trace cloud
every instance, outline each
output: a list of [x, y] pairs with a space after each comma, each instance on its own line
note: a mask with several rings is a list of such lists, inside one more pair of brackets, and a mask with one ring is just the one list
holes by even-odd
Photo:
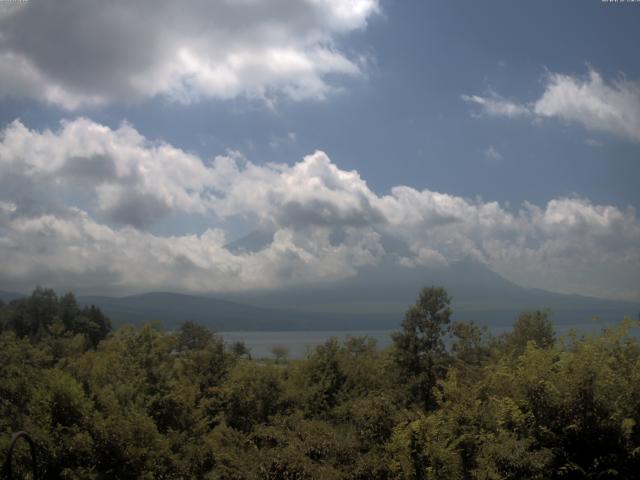
[[481, 107], [481, 112], [490, 116], [504, 116], [512, 118], [522, 116], [526, 116], [530, 115], [530, 111], [528, 107], [503, 98], [493, 92], [488, 96], [484, 97], [475, 95], [461, 95], [461, 97], [465, 102], [477, 104]]
[[490, 116], [521, 117], [532, 117], [536, 119], [553, 118], [581, 124], [588, 130], [606, 132], [634, 142], [640, 142], [640, 84], [622, 77], [607, 83], [597, 71], [590, 69], [586, 78], [554, 73], [548, 74], [545, 79], [545, 88], [541, 97], [534, 102], [528, 104], [509, 101], [492, 92], [489, 96], [461, 95], [464, 101], [480, 105], [482, 113]]
[[269, 146], [274, 149], [277, 149], [284, 145], [290, 145], [296, 143], [297, 136], [295, 132], [289, 132], [284, 136], [271, 136], [269, 142]]
[[65, 215], [3, 218], [0, 241], [3, 263], [0, 278], [2, 284], [9, 283], [17, 288], [31, 288], [35, 282], [83, 291], [129, 292], [134, 291], [165, 290], [205, 292], [247, 289], [270, 289], [286, 286], [340, 279], [355, 274], [357, 267], [374, 264], [380, 249], [377, 235], [373, 232], [351, 232], [340, 245], [331, 245], [326, 230], [312, 229], [301, 233], [286, 229], [278, 229], [271, 244], [260, 252], [235, 254], [224, 247], [226, 239], [222, 230], [210, 229], [199, 235], [157, 236], [129, 228], [114, 229], [96, 222], [84, 211], [71, 209]]
[[69, 122], [62, 122], [60, 130], [39, 132], [28, 130], [20, 121], [14, 121], [4, 130], [0, 147], [0, 195], [17, 201], [19, 210], [35, 209], [46, 211], [61, 197], [76, 197], [80, 199], [90, 195], [93, 212], [100, 218], [119, 224], [127, 224], [139, 227], [152, 223], [170, 212], [203, 213], [206, 209], [207, 198], [205, 190], [212, 182], [211, 171], [196, 157], [162, 142], [149, 142], [125, 122], [115, 131], [83, 118]]
[[488, 148], [483, 151], [483, 154], [486, 159], [490, 161], [495, 162], [500, 161], [503, 157], [503, 155], [492, 145], [491, 144]]
[[585, 140], [585, 144], [588, 146], [593, 147], [600, 147], [604, 146], [604, 143], [600, 141], [593, 138], [588, 138]]
[[[17, 120], [5, 128], [0, 140], [0, 284], [28, 288], [39, 282], [81, 290], [124, 292], [160, 289], [206, 292], [279, 287], [330, 281], [356, 275], [361, 267], [375, 265], [397, 253], [383, 249], [383, 237], [405, 246], [396, 261], [408, 268], [439, 266], [470, 257], [522, 285], [593, 295], [640, 299], [640, 224], [634, 210], [594, 204], [583, 198], [557, 198], [541, 206], [526, 203], [514, 211], [501, 204], [398, 185], [385, 194], [375, 193], [357, 171], [343, 170], [324, 153], [317, 151], [292, 164], [256, 164], [231, 151], [207, 161], [161, 141], [148, 140], [126, 123], [114, 130], [83, 118], [61, 123], [59, 130], [31, 130]], [[224, 247], [230, 240], [220, 226], [228, 219], [240, 220], [274, 233], [272, 239], [254, 251]], [[200, 235], [177, 231], [171, 235], [154, 234], [153, 226], [169, 215], [199, 215], [210, 224]]]
[[435, 250], [423, 247], [419, 249], [413, 257], [402, 257], [398, 260], [400, 265], [410, 268], [421, 266], [432, 267], [443, 267], [448, 265], [448, 261], [442, 254]]
[[[587, 200], [576, 198], [563, 198], [550, 201], [545, 208], [526, 204], [520, 215], [521, 229], [527, 233], [514, 241], [496, 240], [488, 241], [486, 245], [494, 269], [517, 282], [527, 285], [544, 287], [546, 280], [548, 287], [567, 292], [571, 291], [598, 296], [615, 295], [616, 289], [628, 297], [637, 299], [638, 295], [630, 285], [639, 280], [640, 250], [639, 246], [640, 227], [634, 209], [623, 211], [611, 206], [594, 205]], [[564, 283], [571, 288], [557, 288]]]
[[570, 122], [582, 123], [587, 129], [607, 132], [640, 143], [640, 84], [622, 78], [615, 80], [608, 84], [604, 81], [599, 73], [591, 69], [586, 80], [566, 75], [550, 74], [547, 83], [543, 96], [535, 103], [534, 110], [535, 114], [542, 117], [557, 117]]
[[188, 4], [166, 0], [121, 1], [69, 0], [55, 3], [37, 0], [31, 0], [2, 12], [0, 18], [0, 95], [31, 97], [73, 110], [85, 106], [101, 105], [115, 101], [131, 102], [159, 96], [187, 103], [206, 98], [230, 99], [241, 96], [271, 101], [280, 95], [295, 99], [322, 99], [339, 88], [327, 78], [334, 75], [358, 76], [362, 73], [364, 61], [362, 56], [349, 56], [339, 50], [338, 43], [341, 36], [366, 27], [368, 19], [379, 10], [378, 0], [283, 0], [195, 1]]

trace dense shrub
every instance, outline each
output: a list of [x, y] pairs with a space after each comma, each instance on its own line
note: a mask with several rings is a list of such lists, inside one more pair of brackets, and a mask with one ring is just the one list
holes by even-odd
[[[557, 339], [546, 311], [522, 314], [512, 331], [496, 339], [475, 324], [449, 324], [449, 298], [442, 289], [426, 289], [409, 312], [390, 349], [382, 351], [368, 338], [331, 339], [300, 360], [249, 359], [246, 350], [227, 345], [211, 331], [189, 322], [176, 332], [165, 332], [153, 324], [110, 331], [108, 319], [96, 308], [79, 308], [71, 294], [58, 298], [53, 292], [37, 288], [32, 297], [0, 306], [0, 448], [6, 448], [13, 432], [25, 429], [35, 438], [45, 478], [380, 479], [500, 479], [636, 478], [640, 468], [640, 348], [636, 336], [637, 322], [627, 320], [599, 334], [582, 337], [573, 334]], [[27, 461], [18, 451], [16, 463]]]

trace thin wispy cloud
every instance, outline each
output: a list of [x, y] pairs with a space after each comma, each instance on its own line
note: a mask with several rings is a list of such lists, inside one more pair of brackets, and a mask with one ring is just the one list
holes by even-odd
[[[470, 95], [461, 95], [462, 100], [466, 102], [478, 105], [480, 108], [480, 113], [490, 116], [503, 116], [513, 118], [523, 116], [527, 116], [531, 114], [530, 109], [526, 106], [506, 99], [493, 92], [491, 92], [488, 96]], [[481, 116], [477, 112], [476, 116]]]
[[606, 82], [598, 72], [591, 69], [586, 77], [582, 77], [553, 73], [546, 75], [544, 92], [540, 98], [530, 103], [507, 100], [492, 92], [488, 96], [471, 95], [461, 95], [464, 101], [478, 106], [480, 110], [473, 115], [499, 116], [511, 118], [522, 117], [529, 117], [537, 119], [555, 118], [568, 122], [581, 124], [588, 130], [605, 132], [640, 144], [640, 84], [623, 77]]
[[497, 149], [497, 148], [492, 145], [491, 145], [483, 151], [483, 156], [488, 160], [492, 162], [497, 162], [501, 160], [502, 160], [503, 156]]
[[585, 144], [591, 147], [603, 147], [604, 145], [604, 143], [600, 141], [593, 138], [588, 138], [585, 140]]

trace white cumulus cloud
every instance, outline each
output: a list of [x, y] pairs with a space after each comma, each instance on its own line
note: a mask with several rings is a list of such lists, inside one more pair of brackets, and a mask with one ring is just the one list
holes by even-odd
[[543, 95], [534, 105], [534, 114], [544, 117], [558, 117], [568, 121], [582, 123], [587, 129], [603, 131], [627, 138], [636, 142], [640, 142], [640, 84], [622, 78], [606, 83], [598, 72], [591, 69], [588, 76], [585, 80], [567, 75], [555, 74], [550, 75]]
[[31, 97], [71, 109], [117, 101], [135, 101], [161, 96], [188, 103], [204, 98], [228, 99], [241, 96], [269, 100], [282, 95], [296, 100], [324, 98], [339, 87], [327, 79], [329, 75], [357, 76], [363, 72], [362, 56], [347, 55], [338, 48], [338, 41], [341, 36], [366, 27], [368, 19], [379, 10], [378, 0], [226, 0], [178, 2], [166, 0], [123, 1], [73, 0], [56, 1], [30, 0], [0, 13], [0, 95]]
[[492, 92], [488, 96], [462, 95], [464, 101], [478, 105], [482, 113], [490, 116], [519, 117], [531, 117], [536, 119], [556, 118], [569, 122], [579, 123], [589, 130], [605, 132], [636, 142], [640, 142], [640, 83], [621, 77], [607, 83], [597, 71], [590, 69], [586, 77], [549, 73], [545, 79], [545, 87], [542, 96], [533, 102], [527, 103], [507, 100]]
[[[376, 265], [388, 255], [407, 268], [442, 266], [453, 261], [472, 258], [519, 284], [567, 292], [638, 299], [640, 294], [640, 224], [634, 210], [595, 204], [584, 198], [557, 198], [544, 205], [525, 204], [514, 210], [497, 203], [400, 185], [383, 194], [373, 191], [358, 172], [343, 170], [320, 150], [292, 164], [256, 164], [232, 152], [206, 160], [160, 141], [150, 141], [126, 123], [115, 130], [84, 118], [62, 123], [57, 130], [31, 130], [17, 120], [6, 127], [0, 137], [0, 284], [29, 287], [38, 282], [94, 291], [186, 290], [204, 292], [265, 288], [329, 281], [356, 275], [361, 267]], [[231, 239], [218, 226], [228, 219], [242, 219], [274, 234], [270, 241], [253, 251], [226, 247]], [[171, 236], [154, 233], [153, 226], [168, 215], [199, 215], [211, 222], [199, 235], [176, 230]], [[385, 238], [405, 247], [401, 252], [385, 251]]]

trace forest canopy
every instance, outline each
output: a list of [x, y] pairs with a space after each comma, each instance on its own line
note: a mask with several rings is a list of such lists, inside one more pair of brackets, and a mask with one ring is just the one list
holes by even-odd
[[[0, 306], [0, 448], [5, 452], [14, 431], [27, 430], [37, 445], [40, 472], [47, 478], [371, 479], [531, 479], [636, 478], [640, 468], [640, 346], [637, 339], [638, 322], [627, 319], [597, 334], [556, 336], [547, 311], [523, 312], [511, 331], [495, 338], [475, 323], [451, 322], [450, 298], [443, 288], [425, 288], [407, 313], [389, 348], [380, 350], [370, 337], [350, 337], [342, 342], [332, 338], [300, 360], [287, 359], [286, 351], [274, 350], [274, 359], [252, 359], [243, 344], [228, 345], [208, 328], [188, 321], [177, 331], [164, 331], [158, 323], [112, 330], [109, 319], [96, 307], [79, 307], [72, 293], [59, 297], [52, 290], [37, 288], [30, 297]], [[29, 464], [25, 451], [17, 449], [14, 470]]]

